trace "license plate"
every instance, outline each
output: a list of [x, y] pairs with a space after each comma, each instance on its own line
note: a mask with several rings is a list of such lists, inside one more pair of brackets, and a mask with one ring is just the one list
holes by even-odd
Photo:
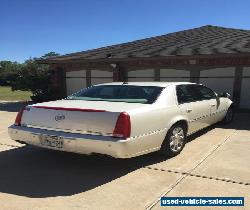
[[48, 147], [60, 149], [64, 148], [63, 147], [63, 140], [62, 138], [57, 136], [41, 135], [40, 137], [40, 141], [41, 145]]

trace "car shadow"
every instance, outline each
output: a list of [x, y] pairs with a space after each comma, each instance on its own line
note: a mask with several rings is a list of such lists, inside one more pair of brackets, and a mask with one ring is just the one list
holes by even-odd
[[244, 130], [250, 130], [250, 113], [248, 112], [239, 112], [235, 113], [235, 114], [233, 122], [228, 124], [218, 123], [217, 127], [225, 129], [229, 129]]
[[[26, 145], [26, 146], [15, 148], [5, 151], [0, 152], [0, 192], [19, 195], [33, 198], [37, 198], [61, 196], [67, 196], [87, 191], [112, 181], [138, 169], [154, 164], [166, 161], [172, 157], [164, 157], [157, 152], [129, 159], [117, 159], [105, 156], [91, 155], [90, 156], [43, 149]], [[209, 127], [187, 138], [189, 142], [204, 134], [214, 127]]]
[[163, 161], [167, 159], [157, 153], [153, 153], [151, 154], [129, 159], [117, 159], [104, 156], [97, 156], [93, 155], [89, 156], [57, 151], [46, 150], [30, 146], [25, 146], [1, 152], [0, 153], [0, 192], [35, 198], [62, 196], [67, 196], [90, 190], [97, 187], [112, 181], [140, 168]]
[[218, 127], [219, 126], [213, 125], [210, 126], [205, 128], [187, 137], [187, 143], [188, 143], [194, 140], [203, 135], [204, 135], [210, 131]]

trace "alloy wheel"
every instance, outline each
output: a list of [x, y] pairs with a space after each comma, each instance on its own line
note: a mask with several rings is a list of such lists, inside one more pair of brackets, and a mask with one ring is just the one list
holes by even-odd
[[173, 152], [177, 153], [178, 152], [182, 149], [184, 142], [184, 140], [185, 136], [184, 131], [182, 127], [175, 127], [172, 132], [170, 138], [169, 145], [170, 143], [170, 148]]

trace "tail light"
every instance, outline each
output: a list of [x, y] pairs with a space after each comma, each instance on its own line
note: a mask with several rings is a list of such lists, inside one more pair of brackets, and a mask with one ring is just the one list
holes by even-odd
[[121, 112], [117, 120], [115, 128], [113, 132], [113, 136], [116, 137], [121, 137], [126, 138], [130, 137], [131, 130], [131, 126], [130, 117], [127, 112]]
[[19, 111], [16, 117], [14, 125], [15, 124], [17, 126], [21, 126], [21, 123], [23, 112], [26, 108], [26, 106], [23, 106]]

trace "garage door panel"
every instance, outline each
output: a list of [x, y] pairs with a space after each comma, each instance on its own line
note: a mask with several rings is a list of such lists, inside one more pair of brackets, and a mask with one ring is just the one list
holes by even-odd
[[128, 71], [128, 77], [140, 77], [138, 78], [143, 77], [152, 77], [153, 79], [154, 75], [154, 70], [152, 69], [147, 69], [143, 70], [140, 70]]
[[[87, 86], [86, 70], [79, 70], [81, 71], [76, 71], [66, 72], [66, 79], [67, 95], [69, 95], [78, 91], [81, 89], [86, 88]], [[108, 71], [96, 70], [91, 70], [91, 84], [93, 85], [103, 83], [113, 82], [113, 73]]]
[[236, 67], [229, 67], [225, 68], [219, 68], [204, 70], [201, 71], [200, 74], [201, 77], [221, 77], [234, 76], [235, 68]]
[[218, 93], [227, 92], [232, 96], [233, 95], [233, 91], [234, 79], [232, 78], [200, 78], [200, 83], [204, 85], [205, 85], [213, 90]]
[[163, 77], [174, 77], [172, 78], [177, 77], [190, 77], [190, 72], [185, 70], [181, 70], [169, 69], [161, 69], [160, 72], [160, 76]]
[[131, 82], [144, 82], [149, 81], [147, 82], [151, 81], [154, 81], [154, 78], [142, 78], [138, 77], [136, 78], [128, 78], [128, 81]]
[[140, 70], [128, 71], [128, 81], [131, 82], [137, 82], [150, 81], [154, 81], [154, 70], [152, 69], [143, 69], [145, 70]]
[[91, 76], [94, 77], [108, 77], [112, 78], [113, 76], [113, 72], [109, 71], [99, 70], [91, 70]]
[[86, 78], [66, 78], [67, 96], [68, 95], [72, 94], [80, 90], [81, 89], [86, 88]]
[[79, 71], [74, 71], [66, 72], [66, 77], [85, 77], [86, 75], [86, 70], [81, 70]]
[[165, 82], [190, 82], [190, 72], [185, 70], [166, 69], [161, 69], [160, 72], [160, 81]]
[[243, 72], [243, 77], [249, 77], [250, 75], [250, 67], [244, 67]]
[[101, 84], [104, 83], [108, 83], [113, 82], [113, 73], [109, 71], [97, 70], [92, 70], [91, 73], [91, 85]]
[[165, 82], [190, 82], [190, 78], [179, 77], [177, 78], [168, 77], [164, 78], [162, 77], [161, 76], [160, 81]]
[[233, 67], [229, 67], [225, 68], [218, 68], [200, 71], [200, 83], [205, 85], [212, 89], [218, 93], [224, 92], [228, 92], [231, 96], [233, 95], [234, 81], [235, 68]]
[[94, 85], [98, 84], [107, 83], [113, 82], [113, 78], [91, 78], [91, 84]]
[[66, 72], [66, 85], [67, 95], [70, 95], [80, 90], [81, 89], [86, 88], [86, 70], [81, 70], [77, 71], [74, 71]]

